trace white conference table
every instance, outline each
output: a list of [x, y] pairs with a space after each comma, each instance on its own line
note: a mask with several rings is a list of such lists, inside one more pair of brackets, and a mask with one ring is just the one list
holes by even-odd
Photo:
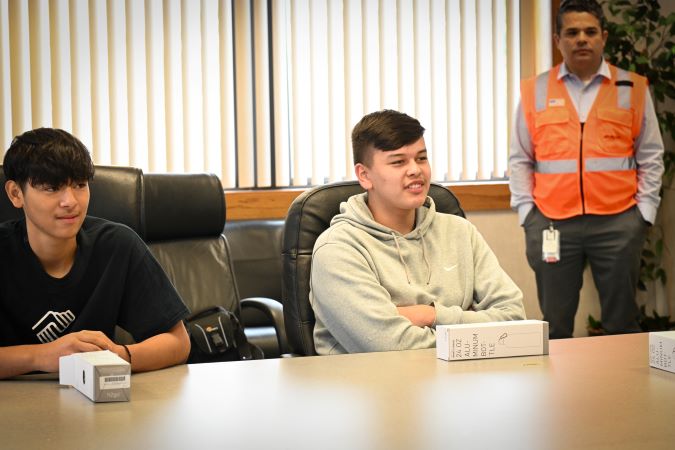
[[282, 359], [180, 366], [155, 372], [132, 375], [131, 402], [94, 403], [73, 388], [59, 386], [57, 381], [16, 380], [0, 381], [0, 449], [184, 449], [201, 448], [254, 449], [598, 449], [675, 449], [675, 374], [648, 367], [646, 334], [551, 341], [549, 356], [450, 362], [435, 359], [435, 349], [410, 351]]

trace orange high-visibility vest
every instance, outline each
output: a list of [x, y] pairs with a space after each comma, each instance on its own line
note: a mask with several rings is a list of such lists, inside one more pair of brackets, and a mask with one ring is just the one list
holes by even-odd
[[562, 79], [558, 79], [559, 65], [548, 71], [521, 83], [521, 103], [526, 123], [531, 137], [535, 162], [533, 186], [533, 197], [536, 205], [545, 216], [554, 219], [564, 219], [583, 214], [598, 214], [603, 215], [619, 213], [636, 204], [635, 196], [637, 191], [637, 167], [635, 159], [634, 143], [641, 131], [647, 85], [646, 78], [610, 65], [611, 80], [604, 78], [583, 128]]

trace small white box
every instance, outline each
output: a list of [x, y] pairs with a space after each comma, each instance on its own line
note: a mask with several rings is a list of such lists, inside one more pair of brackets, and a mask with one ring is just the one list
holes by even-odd
[[59, 358], [59, 382], [63, 385], [71, 385], [95, 402], [130, 401], [130, 387], [131, 373], [130, 364], [111, 351], [106, 350], [91, 352], [77, 353]]
[[448, 325], [440, 325], [436, 327], [437, 351], [437, 358], [450, 361], [457, 360], [484, 359], [505, 357], [548, 354], [548, 322], [536, 320], [519, 320], [514, 321]]
[[649, 332], [649, 362], [650, 366], [660, 369], [675, 373], [675, 331], [665, 331], [661, 332]]

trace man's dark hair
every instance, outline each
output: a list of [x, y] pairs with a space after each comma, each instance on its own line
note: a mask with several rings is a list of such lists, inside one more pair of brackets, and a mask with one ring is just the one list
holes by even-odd
[[59, 188], [69, 182], [92, 181], [94, 174], [94, 166], [89, 151], [83, 143], [71, 134], [61, 129], [47, 128], [38, 128], [24, 133], [15, 137], [12, 142], [4, 157], [3, 168], [6, 179], [15, 181], [23, 190], [28, 182], [32, 186], [44, 185], [55, 188]]
[[372, 162], [371, 154], [372, 150], [391, 151], [416, 142], [423, 136], [425, 129], [418, 120], [403, 113], [392, 110], [382, 110], [365, 115], [355, 126], [352, 132], [352, 143], [354, 164], [360, 163], [368, 165]]
[[601, 32], [605, 30], [606, 24], [604, 13], [601, 6], [597, 2], [596, 0], [561, 0], [559, 8], [556, 17], [556, 34], [559, 35], [562, 30], [563, 24], [563, 15], [572, 12], [586, 12], [596, 17], [600, 25], [600, 30]]

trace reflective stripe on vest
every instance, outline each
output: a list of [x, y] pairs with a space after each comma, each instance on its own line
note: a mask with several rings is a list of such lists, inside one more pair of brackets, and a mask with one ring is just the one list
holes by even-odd
[[545, 174], [577, 173], [578, 169], [578, 160], [574, 159], [568, 159], [564, 160], [554, 160], [536, 161], [535, 166], [535, 172]]
[[546, 104], [548, 89], [548, 85], [549, 71], [547, 71], [537, 76], [535, 84], [535, 110], [538, 112], [542, 111], [546, 108]]
[[616, 158], [589, 158], [585, 159], [585, 171], [588, 172], [622, 171], [629, 170], [635, 170], [637, 167], [636, 161], [634, 157], [618, 157]]

